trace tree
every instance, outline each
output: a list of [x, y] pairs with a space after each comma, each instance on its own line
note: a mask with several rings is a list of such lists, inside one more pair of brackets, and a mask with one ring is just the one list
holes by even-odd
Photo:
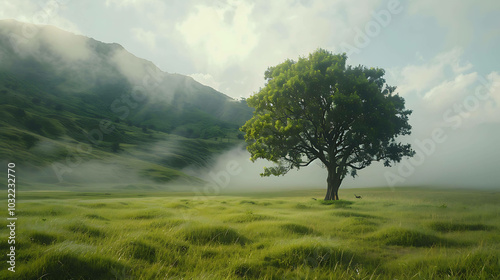
[[404, 157], [413, 156], [414, 152], [409, 144], [397, 143], [397, 136], [411, 134], [411, 128], [407, 120], [412, 111], [405, 109], [404, 99], [394, 92], [396, 88], [385, 84], [384, 69], [346, 66], [347, 54], [333, 54], [323, 49], [319, 49], [305, 58], [299, 58], [298, 61], [288, 60], [276, 66], [268, 68], [265, 73], [266, 85], [260, 91], [247, 99], [249, 106], [255, 108], [254, 115], [241, 129], [248, 144], [247, 149], [251, 154], [251, 160], [265, 159], [275, 163], [274, 167], [265, 167], [261, 176], [283, 175], [292, 169], [307, 166], [316, 160], [320, 160], [328, 171], [326, 200], [338, 200], [338, 190], [347, 173], [356, 177], [357, 171], [370, 165], [372, 161], [382, 161], [386, 167], [394, 162], [398, 162]]
[[119, 142], [113, 142], [111, 146], [111, 149], [113, 153], [118, 153], [121, 149]]
[[23, 140], [28, 150], [33, 147], [37, 143], [39, 139], [36, 137], [30, 134], [23, 134], [22, 136], [22, 140]]

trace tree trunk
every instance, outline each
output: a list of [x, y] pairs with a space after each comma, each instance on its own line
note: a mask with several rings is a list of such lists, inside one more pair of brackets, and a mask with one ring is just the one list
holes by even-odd
[[338, 175], [335, 168], [328, 168], [327, 187], [327, 192], [324, 200], [337, 200], [339, 199], [338, 194], [338, 190], [341, 184], [342, 180], [339, 173]]

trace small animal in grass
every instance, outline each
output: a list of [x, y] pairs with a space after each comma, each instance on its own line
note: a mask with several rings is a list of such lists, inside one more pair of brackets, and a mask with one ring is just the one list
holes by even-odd
[[359, 199], [363, 198], [361, 197], [363, 196], [359, 196], [354, 194], [355, 197]]
[[312, 198], [314, 200], [318, 200], [316, 198]]

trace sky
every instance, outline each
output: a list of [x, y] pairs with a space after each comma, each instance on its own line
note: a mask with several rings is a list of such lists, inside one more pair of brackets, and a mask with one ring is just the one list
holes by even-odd
[[[500, 2], [496, 0], [441, 0], [400, 1], [396, 0], [327, 0], [323, 1], [303, 0], [248, 1], [226, 0], [203, 1], [191, 0], [109, 0], [103, 1], [47, 0], [0, 0], [0, 19], [11, 19], [38, 24], [47, 24], [108, 43], [118, 43], [138, 57], [149, 60], [166, 72], [187, 75], [234, 98], [249, 97], [263, 87], [265, 70], [286, 60], [306, 56], [320, 47], [336, 53], [347, 52], [348, 64], [384, 68], [386, 73], [387, 84], [398, 87], [397, 92], [406, 99], [406, 108], [414, 110], [409, 122], [413, 127], [412, 135], [401, 140], [411, 143], [418, 154], [412, 159], [404, 161], [393, 168], [383, 168], [376, 164], [359, 173], [359, 178], [345, 180], [348, 186], [380, 186], [436, 184], [454, 186], [479, 186], [500, 188], [500, 150], [498, 146], [500, 138], [500, 33]], [[326, 176], [323, 169], [316, 165], [301, 173], [291, 174], [289, 178], [316, 178], [302, 184], [324, 184]], [[248, 155], [241, 155], [247, 161], [241, 161], [240, 166], [249, 170]]]

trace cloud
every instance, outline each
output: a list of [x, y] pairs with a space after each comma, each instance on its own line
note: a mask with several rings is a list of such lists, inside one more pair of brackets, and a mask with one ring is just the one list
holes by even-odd
[[146, 2], [148, 1], [130, 0], [106, 0], [105, 3], [106, 6], [114, 6], [123, 7], [140, 4], [142, 2]]
[[143, 85], [143, 79], [150, 76], [149, 72], [150, 73], [159, 73], [157, 67], [150, 62], [142, 59], [139, 59], [130, 53], [126, 50], [122, 48], [114, 51], [110, 59], [112, 63], [116, 65], [118, 69], [128, 80], [132, 85]]
[[[477, 34], [477, 24], [478, 20], [482, 21], [489, 17], [496, 18], [500, 5], [498, 1], [492, 0], [481, 1], [480, 5], [474, 1], [463, 1], [445, 0], [439, 1], [425, 0], [419, 1], [408, 1], [410, 14], [421, 16], [425, 15], [430, 16], [442, 27], [446, 29], [446, 38], [449, 45], [457, 45], [464, 46], [471, 43]], [[479, 33], [485, 33], [497, 29], [497, 24], [483, 25], [481, 27], [483, 30]], [[493, 11], [497, 11], [490, 14], [489, 13]]]
[[53, 25], [59, 28], [76, 33], [81, 34], [79, 28], [70, 20], [62, 16], [61, 12], [66, 6], [66, 1], [55, 1], [55, 0], [43, 2], [36, 2], [28, 0], [4, 0], [2, 3], [2, 8], [0, 11], [0, 19], [13, 19], [24, 22], [43, 25]]
[[88, 60], [92, 57], [92, 52], [89, 48], [88, 43], [88, 38], [83, 36], [74, 36], [73, 34], [69, 34], [64, 31], [51, 27], [47, 27], [40, 30], [40, 36], [42, 44], [50, 47], [52, 51], [59, 55], [67, 62], [74, 62], [78, 60]]
[[225, 80], [223, 92], [233, 97], [248, 96], [264, 84], [263, 73], [269, 67], [282, 62], [288, 58], [296, 59], [309, 53], [320, 47], [327, 48], [334, 51], [341, 51], [340, 47], [342, 43], [352, 41], [355, 27], [363, 28], [383, 1], [357, 1], [354, 5], [351, 1], [341, 0], [337, 1], [256, 1], [251, 4], [233, 1], [220, 1], [210, 4], [196, 4], [188, 9], [189, 14], [176, 25], [176, 38], [185, 43], [185, 50], [192, 61], [197, 73], [209, 73], [218, 81]]
[[253, 8], [253, 4], [230, 1], [224, 5], [219, 6], [196, 5], [193, 12], [182, 22], [176, 25], [177, 30], [183, 35], [188, 47], [197, 58], [203, 57], [209, 68], [210, 66], [222, 67], [230, 61], [240, 61], [248, 56], [255, 47], [259, 40], [256, 28], [256, 23], [251, 19], [251, 15]]
[[141, 28], [132, 28], [131, 31], [135, 39], [145, 45], [148, 49], [152, 50], [156, 50], [157, 47], [156, 42], [156, 33], [155, 33], [151, 31], [147, 31]]
[[213, 88], [218, 91], [221, 91], [220, 87], [221, 85], [221, 83], [216, 81], [214, 77], [210, 74], [202, 73], [196, 73], [192, 74], [187, 76], [189, 76], [196, 80], [198, 82], [202, 84]]
[[87, 37], [66, 32], [52, 26], [38, 25], [20, 22], [13, 20], [6, 20], [2, 26], [0, 32], [5, 37], [16, 54], [24, 58], [25, 57], [31, 56], [42, 62], [48, 62], [55, 66], [56, 70], [63, 71], [68, 68], [77, 68], [76, 64], [83, 61], [87, 62], [92, 60], [93, 53], [89, 46]]
[[472, 68], [472, 64], [467, 62], [462, 62], [463, 49], [459, 48], [453, 48], [451, 50], [437, 54], [436, 56], [428, 61], [419, 60], [423, 62], [423, 63], [416, 65], [408, 65], [400, 69], [388, 71], [397, 76], [399, 75], [398, 82], [398, 90], [402, 95], [406, 95], [416, 93], [420, 96], [424, 96], [427, 91], [436, 86], [444, 80], [450, 78], [449, 71], [453, 75], [461, 74]]

